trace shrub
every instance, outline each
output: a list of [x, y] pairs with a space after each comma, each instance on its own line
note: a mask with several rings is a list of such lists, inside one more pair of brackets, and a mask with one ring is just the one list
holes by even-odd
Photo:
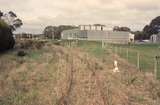
[[11, 28], [7, 25], [4, 21], [0, 20], [0, 52], [8, 50], [13, 48], [15, 43], [15, 40], [14, 40]]

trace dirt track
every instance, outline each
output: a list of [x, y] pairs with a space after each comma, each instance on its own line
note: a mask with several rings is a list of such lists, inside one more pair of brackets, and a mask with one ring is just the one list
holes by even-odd
[[[155, 100], [159, 97], [160, 87], [158, 82], [153, 79], [152, 75], [146, 73], [146, 74], [140, 72], [133, 66], [129, 64], [124, 60], [116, 56], [108, 55], [101, 60], [98, 59], [84, 51], [80, 49], [65, 48], [60, 46], [56, 46], [51, 44], [47, 44], [47, 46], [42, 47], [41, 50], [34, 49], [32, 53], [30, 53], [34, 55], [29, 55], [23, 58], [18, 58], [15, 56], [15, 52], [7, 54], [1, 57], [1, 70], [0, 81], [0, 104], [5, 105], [154, 105]], [[119, 61], [120, 73], [113, 73], [113, 58]]]
[[[134, 95], [138, 97], [138, 93], [139, 95], [146, 91], [144, 85], [142, 84], [137, 84], [138, 82], [142, 82], [137, 79], [142, 79], [147, 78], [135, 68], [124, 60], [115, 56], [114, 57], [120, 62], [120, 66], [121, 72], [119, 73], [113, 73], [112, 71], [113, 67], [111, 63], [112, 62], [98, 63], [101, 62], [95, 59], [94, 60], [86, 54], [77, 53], [78, 52], [72, 52], [70, 58], [69, 63], [71, 68], [67, 70], [70, 72], [67, 77], [70, 78], [67, 80], [69, 80], [66, 86], [66, 93], [62, 95], [58, 102], [58, 105], [81, 105], [85, 103], [85, 105], [118, 105], [116, 104], [123, 105], [137, 105], [136, 102], [134, 102], [130, 101], [130, 95]], [[79, 54], [83, 57], [77, 59], [77, 54]], [[145, 103], [149, 103], [145, 99]], [[144, 103], [140, 104], [137, 104], [139, 105], [143, 105]], [[81, 66], [85, 67], [86, 68], [81, 68]], [[131, 70], [130, 71], [129, 73], [127, 69]], [[142, 85], [144, 89], [141, 88]], [[134, 92], [138, 91], [135, 94]], [[133, 93], [131, 92], [132, 89]], [[81, 71], [78, 70], [83, 70]]]
[[[90, 73], [88, 75], [89, 77], [87, 81], [87, 82], [89, 82], [82, 85], [86, 85], [85, 88], [85, 89], [90, 96], [90, 100], [89, 98], [87, 104], [90, 105], [95, 105], [99, 104], [102, 105], [106, 105], [106, 99], [105, 99], [106, 97], [103, 92], [104, 92], [103, 87], [103, 82], [104, 78], [102, 78], [102, 74], [100, 74], [94, 70], [90, 70]], [[76, 73], [74, 72], [76, 72], [74, 66], [74, 59], [71, 59], [70, 66], [70, 72], [68, 76], [69, 80], [68, 82], [68, 86], [66, 86], [66, 93], [64, 94], [63, 95], [59, 100], [57, 104], [60, 105], [70, 105], [72, 100], [69, 98], [72, 93], [73, 88], [77, 86], [73, 86], [78, 83], [76, 83], [77, 81], [73, 78], [76, 77]], [[96, 96], [97, 94], [98, 96], [98, 97]], [[88, 60], [87, 63], [89, 62]]]

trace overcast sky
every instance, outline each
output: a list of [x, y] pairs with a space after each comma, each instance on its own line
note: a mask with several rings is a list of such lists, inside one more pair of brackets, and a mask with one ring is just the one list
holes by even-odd
[[140, 30], [154, 18], [160, 15], [160, 1], [158, 0], [0, 0], [0, 10], [4, 11], [8, 11], [12, 10], [13, 11], [17, 14], [19, 18], [23, 20], [24, 26], [17, 30], [20, 32], [26, 32], [41, 33], [44, 28], [48, 25], [54, 25], [67, 24], [71, 25], [88, 24], [93, 24], [97, 23], [104, 24], [108, 27], [106, 28], [111, 28], [114, 26], [127, 26], [131, 28], [133, 30]]

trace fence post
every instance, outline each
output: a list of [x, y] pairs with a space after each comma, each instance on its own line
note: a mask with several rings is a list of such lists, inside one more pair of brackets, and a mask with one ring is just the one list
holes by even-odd
[[158, 61], [157, 57], [158, 59], [157, 55], [154, 59], [154, 75], [156, 80], [157, 78], [157, 64], [158, 63], [157, 59]]
[[129, 52], [128, 47], [126, 51], [126, 57], [128, 61], [129, 59]]
[[140, 55], [138, 51], [137, 54], [137, 68], [140, 69]]
[[104, 48], [104, 41], [102, 39], [102, 48]]
[[79, 39], [77, 39], [76, 42], [76, 47], [78, 47]]
[[71, 40], [69, 40], [69, 48], [71, 48]]
[[120, 57], [122, 53], [123, 55], [123, 48], [121, 47], [120, 46], [119, 51]]
[[117, 49], [118, 48], [114, 47], [114, 51], [115, 49], [114, 53], [116, 54], [117, 53]]
[[116, 54], [118, 54], [118, 47], [116, 47], [116, 48], [115, 51], [116, 49]]
[[121, 47], [119, 45], [118, 49], [118, 53], [120, 57], [121, 51]]
[[116, 47], [116, 54], [118, 54], [118, 47]]

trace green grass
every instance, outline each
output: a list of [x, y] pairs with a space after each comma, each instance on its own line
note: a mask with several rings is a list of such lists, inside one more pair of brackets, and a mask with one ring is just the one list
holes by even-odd
[[[154, 72], [154, 60], [155, 56], [160, 55], [160, 45], [158, 44], [144, 44], [136, 45], [138, 44], [126, 45], [110, 44], [107, 45], [105, 49], [103, 49], [101, 45], [103, 43], [96, 41], [78, 41], [78, 46], [76, 47], [79, 47], [83, 49], [93, 55], [97, 57], [98, 58], [102, 58], [107, 54], [108, 50], [109, 49], [111, 48], [113, 53], [116, 53], [121, 57], [127, 60], [128, 60], [128, 62], [137, 66], [137, 62], [138, 60], [137, 55], [139, 52], [140, 57], [139, 64], [140, 70], [147, 72]], [[158, 63], [158, 78], [160, 78], [160, 66]], [[127, 54], [127, 48], [128, 50], [128, 57]], [[160, 60], [159, 61], [160, 63]]]
[[88, 41], [90, 42], [84, 41], [78, 41], [78, 47], [79, 47], [83, 49], [93, 55], [97, 57], [98, 58], [103, 58], [106, 53], [106, 50], [102, 48], [102, 43], [97, 41]]
[[69, 42], [75, 42], [72, 46], [73, 47], [77, 47], [82, 49], [89, 53], [90, 54], [96, 56], [97, 58], [101, 58], [104, 57], [105, 53], [106, 55], [106, 50], [102, 48], [102, 43], [99, 41], [84, 41], [80, 40], [78, 41], [76, 46], [75, 46], [76, 42], [76, 41], [70, 41], [64, 40], [60, 43], [62, 44], [60, 45], [67, 46], [68, 48]]
[[[115, 52], [115, 48], [117, 49], [116, 53], [121, 57], [126, 59], [131, 63], [137, 66], [137, 53], [139, 53], [140, 57], [140, 65], [139, 65], [141, 70], [143, 71], [147, 71], [152, 72], [154, 71], [154, 62], [155, 56], [160, 55], [160, 45], [158, 44], [143, 44], [139, 45], [133, 44], [135, 45], [112, 45], [113, 47], [113, 52]], [[160, 67], [158, 67], [158, 75], [159, 77], [157, 78], [160, 78]], [[128, 59], [127, 56], [127, 48], [129, 52], [128, 55]], [[159, 64], [158, 66], [160, 66]], [[159, 60], [160, 62], [160, 59]]]
[[37, 50], [33, 51], [35, 50], [29, 52], [31, 53], [27, 56], [32, 59], [39, 60], [40, 56], [42, 55], [42, 51], [37, 51], [39, 50], [35, 51]]

